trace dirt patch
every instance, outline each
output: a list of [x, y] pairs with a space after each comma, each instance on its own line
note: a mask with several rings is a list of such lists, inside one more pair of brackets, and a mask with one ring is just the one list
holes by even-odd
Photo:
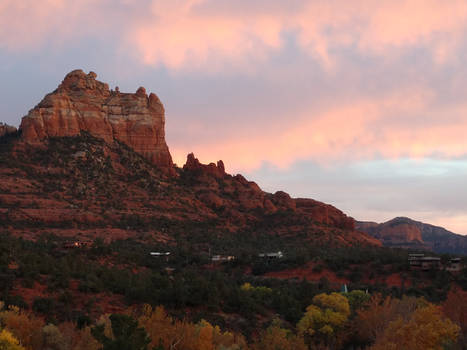
[[290, 279], [294, 278], [302, 280], [305, 279], [311, 282], [319, 282], [322, 278], [326, 278], [330, 283], [335, 285], [348, 284], [349, 280], [343, 277], [338, 277], [335, 272], [325, 268], [316, 269], [313, 271], [314, 267], [318, 265], [317, 263], [310, 262], [302, 267], [291, 269], [266, 273], [265, 276], [268, 277], [283, 279]]

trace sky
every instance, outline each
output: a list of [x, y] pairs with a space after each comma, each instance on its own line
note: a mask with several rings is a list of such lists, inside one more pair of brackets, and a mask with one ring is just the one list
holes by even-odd
[[309, 197], [332, 204], [358, 220], [382, 222], [397, 216], [405, 216], [444, 227], [457, 233], [467, 234], [467, 0], [443, 0], [247, 0], [0, 0], [0, 121], [18, 126], [22, 117], [49, 92], [55, 89], [68, 72], [77, 68], [96, 72], [99, 79], [125, 92], [134, 92], [140, 85], [158, 95], [166, 108], [166, 136], [174, 161], [180, 166], [191, 151], [205, 164], [222, 158], [228, 172], [243, 174], [269, 192], [283, 190], [295, 197]]

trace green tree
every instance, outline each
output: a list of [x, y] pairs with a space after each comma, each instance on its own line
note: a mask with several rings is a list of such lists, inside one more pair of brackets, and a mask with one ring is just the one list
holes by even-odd
[[352, 291], [344, 294], [347, 298], [349, 301], [349, 303], [352, 313], [361, 308], [369, 301], [371, 297], [370, 294], [368, 294], [361, 290], [354, 290]]
[[103, 344], [103, 350], [147, 350], [147, 346], [151, 341], [144, 329], [139, 327], [137, 321], [128, 315], [116, 314], [112, 314], [110, 318], [113, 337], [110, 337], [105, 334], [105, 325], [101, 324], [94, 327], [91, 332], [96, 339]]

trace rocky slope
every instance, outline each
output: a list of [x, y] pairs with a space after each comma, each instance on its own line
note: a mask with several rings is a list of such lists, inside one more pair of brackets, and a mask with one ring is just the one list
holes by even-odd
[[467, 255], [467, 237], [465, 236], [453, 233], [441, 227], [436, 226], [424, 223], [403, 217], [398, 217], [381, 224], [370, 222], [356, 222], [356, 228], [382, 241], [383, 245], [390, 246], [395, 246], [407, 248], [431, 250], [438, 253], [447, 253]]
[[164, 136], [164, 109], [154, 93], [148, 96], [141, 87], [136, 94], [126, 94], [109, 90], [106, 84], [95, 80], [95, 74], [74, 71], [67, 75], [61, 85], [23, 118], [19, 131], [1, 138], [0, 147], [0, 225], [4, 230], [24, 237], [33, 238], [44, 233], [75, 237], [112, 239], [129, 237], [170, 242], [175, 237], [195, 237], [207, 241], [237, 234], [256, 235], [278, 235], [308, 242], [342, 245], [359, 244], [380, 244], [378, 240], [355, 230], [354, 220], [332, 206], [310, 199], [294, 199], [284, 192], [266, 193], [256, 184], [239, 175], [226, 174], [222, 160], [205, 166], [190, 153], [183, 168], [174, 167]]

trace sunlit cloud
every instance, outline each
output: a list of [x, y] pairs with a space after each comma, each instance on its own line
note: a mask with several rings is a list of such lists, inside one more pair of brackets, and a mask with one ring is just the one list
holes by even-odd
[[423, 1], [419, 0], [401, 1], [296, 1], [293, 6], [283, 3], [261, 1], [263, 8], [254, 6], [255, 2], [240, 3], [233, 1], [220, 1], [224, 6], [216, 6], [214, 1], [206, 0], [165, 2], [153, 1], [151, 14], [145, 23], [136, 22], [130, 31], [130, 45], [134, 45], [139, 52], [145, 64], [160, 64], [174, 69], [213, 68], [213, 62], [234, 63], [263, 59], [269, 52], [282, 47], [284, 33], [293, 33], [301, 49], [315, 57], [327, 68], [332, 68], [335, 63], [335, 52], [343, 48], [353, 48], [364, 54], [391, 56], [395, 51], [413, 47], [425, 48], [432, 54], [434, 62], [443, 63], [449, 60], [466, 30], [467, 4], [463, 1]]
[[[308, 112], [304, 111], [283, 123], [276, 123], [264, 126], [262, 130], [254, 135], [241, 135], [240, 131], [229, 137], [222, 136], [209, 138], [206, 142], [201, 141], [190, 148], [174, 148], [173, 152], [178, 162], [182, 162], [185, 154], [194, 150], [202, 159], [211, 160], [221, 157], [228, 160], [226, 165], [232, 164], [233, 169], [247, 171], [260, 167], [262, 163], [266, 162], [281, 168], [287, 168], [295, 162], [306, 159], [312, 159], [324, 165], [354, 160], [382, 158], [395, 159], [403, 157], [416, 158], [432, 157], [444, 159], [466, 156], [467, 152], [467, 141], [463, 133], [467, 128], [467, 104], [448, 107], [431, 107], [433, 96], [430, 90], [416, 90], [412, 87], [406, 88], [381, 98], [365, 98], [347, 103], [336, 101], [337, 105], [321, 111]], [[426, 123], [418, 123], [410, 120], [410, 115], [424, 115]], [[430, 122], [431, 116], [447, 114], [442, 123]], [[197, 132], [186, 129], [187, 135]]]
[[11, 51], [28, 51], [40, 49], [41, 47], [52, 44], [64, 44], [65, 42], [69, 45], [71, 41], [79, 37], [84, 33], [89, 34], [98, 30], [100, 26], [99, 21], [95, 21], [95, 13], [88, 10], [94, 5], [98, 9], [102, 0], [93, 1], [87, 0], [74, 1], [64, 0], [46, 0], [42, 1], [24, 0], [20, 1], [10, 0], [2, 0], [0, 3], [0, 48], [4, 48]]
[[387, 55], [409, 47], [424, 47], [432, 54], [434, 61], [441, 63], [449, 61], [453, 57], [457, 46], [464, 36], [467, 25], [467, 3], [462, 0], [441, 1], [437, 0], [332, 1], [298, 0], [289, 2], [260, 0], [245, 2], [218, 0], [157, 0], [136, 2], [101, 0], [64, 0], [24, 1], [2, 0], [0, 4], [0, 46], [9, 50], [29, 50], [53, 43], [66, 46], [81, 38], [96, 37], [112, 38], [115, 43], [135, 54], [135, 58], [145, 64], [160, 65], [173, 69], [203, 69], [224, 68], [232, 64], [248, 66], [253, 61], [266, 60], [271, 53], [284, 47], [285, 35], [291, 35], [303, 51], [314, 57], [327, 68], [332, 68], [339, 50], [346, 48], [354, 49], [364, 54]]

